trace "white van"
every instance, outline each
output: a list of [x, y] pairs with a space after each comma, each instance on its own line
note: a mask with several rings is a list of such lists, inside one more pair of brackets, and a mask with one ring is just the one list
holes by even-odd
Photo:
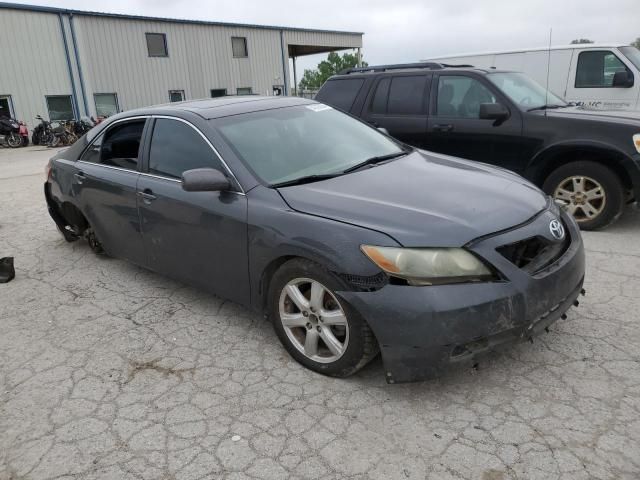
[[523, 72], [542, 85], [547, 85], [547, 70], [549, 65], [548, 89], [570, 102], [596, 109], [640, 110], [640, 51], [633, 46], [618, 44], [578, 44], [566, 46], [488, 53], [460, 55], [434, 58], [424, 61], [433, 61], [452, 65], [463, 64], [487, 69], [491, 68]]

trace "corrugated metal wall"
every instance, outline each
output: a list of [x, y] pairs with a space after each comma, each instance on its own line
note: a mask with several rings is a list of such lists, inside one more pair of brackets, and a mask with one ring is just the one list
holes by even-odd
[[[282, 65], [279, 31], [132, 20], [84, 16], [75, 16], [73, 21], [78, 39], [78, 45], [90, 109], [94, 109], [93, 93], [117, 93], [122, 110], [169, 101], [169, 90], [184, 90], [187, 99], [209, 97], [211, 89], [225, 88], [229, 94], [235, 94], [237, 88], [251, 87], [254, 93], [270, 94], [275, 77], [282, 77]], [[168, 57], [148, 57], [145, 36], [146, 32], [166, 34]], [[231, 36], [247, 37], [248, 58], [232, 58]]]
[[16, 116], [31, 126], [37, 123], [34, 118], [38, 113], [47, 119], [48, 115], [45, 95], [73, 95], [67, 64], [59, 19], [57, 15], [36, 12], [1, 9], [0, 14], [0, 96], [10, 95]]
[[[236, 94], [237, 89], [250, 87], [254, 93], [271, 96], [273, 86], [285, 84], [284, 69], [289, 67], [287, 44], [348, 48], [362, 46], [361, 34], [206, 24], [138, 18], [101, 16], [67, 11], [62, 13], [33, 11], [26, 9], [0, 8], [0, 95], [11, 95], [16, 115], [33, 127], [36, 113], [48, 118], [45, 95], [73, 95], [77, 115], [96, 115], [94, 93], [116, 93], [120, 110], [169, 102], [169, 90], [184, 90], [186, 100], [210, 97], [210, 89], [226, 89], [228, 94]], [[148, 57], [145, 35], [149, 33], [166, 33], [168, 57]], [[233, 36], [247, 37], [248, 58], [233, 58], [231, 40]], [[63, 30], [66, 36], [68, 57], [65, 53]]]

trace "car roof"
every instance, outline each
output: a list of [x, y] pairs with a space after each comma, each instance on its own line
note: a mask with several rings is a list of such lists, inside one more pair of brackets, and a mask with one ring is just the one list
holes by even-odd
[[317, 103], [312, 100], [296, 97], [267, 96], [251, 95], [222, 97], [193, 100], [156, 105], [125, 112], [127, 116], [160, 114], [165, 115], [172, 112], [189, 112], [207, 119], [219, 118], [227, 116], [293, 106]]

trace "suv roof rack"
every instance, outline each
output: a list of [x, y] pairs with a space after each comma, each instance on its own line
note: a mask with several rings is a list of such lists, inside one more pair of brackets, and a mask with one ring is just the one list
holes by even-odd
[[344, 69], [337, 74], [344, 75], [353, 73], [376, 72], [381, 72], [393, 70], [408, 69], [424, 69], [437, 70], [447, 68], [473, 68], [473, 66], [464, 64], [458, 65], [444, 64], [436, 62], [421, 62], [417, 63], [395, 64], [361, 67], [355, 67]]

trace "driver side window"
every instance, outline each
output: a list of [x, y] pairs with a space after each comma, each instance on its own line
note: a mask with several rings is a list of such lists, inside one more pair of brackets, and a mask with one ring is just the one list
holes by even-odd
[[496, 97], [482, 83], [474, 78], [458, 75], [456, 76], [441, 76], [438, 81], [437, 104], [437, 109], [436, 113], [438, 116], [464, 118], [479, 118], [480, 104], [485, 103], [496, 103]]

